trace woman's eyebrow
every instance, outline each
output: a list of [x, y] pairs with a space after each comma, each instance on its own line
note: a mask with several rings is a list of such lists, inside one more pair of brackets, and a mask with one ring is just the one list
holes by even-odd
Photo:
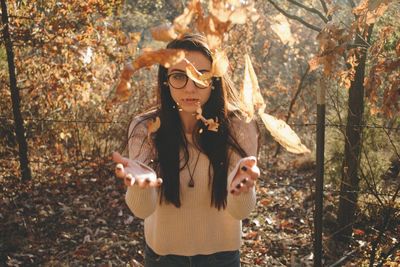
[[[186, 72], [185, 70], [177, 69], [172, 69], [168, 72], [172, 73], [173, 72], [177, 72], [186, 73]], [[210, 72], [212, 70], [206, 69], [199, 69], [201, 70], [197, 70], [202, 73], [206, 72]]]
[[177, 69], [172, 69], [171, 68], [170, 73], [175, 72], [180, 72], [185, 73], [186, 71], [185, 70]]

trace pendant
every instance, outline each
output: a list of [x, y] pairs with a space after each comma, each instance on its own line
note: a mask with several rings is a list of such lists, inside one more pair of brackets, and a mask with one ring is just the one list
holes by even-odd
[[191, 178], [188, 184], [189, 187], [193, 188], [194, 186], [194, 180], [192, 179]]

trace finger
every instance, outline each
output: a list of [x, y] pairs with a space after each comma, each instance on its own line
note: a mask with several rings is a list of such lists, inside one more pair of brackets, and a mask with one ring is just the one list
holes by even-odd
[[150, 178], [141, 178], [143, 179], [138, 179], [138, 186], [143, 189], [149, 187], [149, 186], [151, 182]]
[[115, 168], [115, 173], [118, 178], [120, 178], [124, 179], [126, 175], [123, 165], [120, 163], [118, 163]]
[[246, 178], [248, 177], [244, 178], [241, 182], [242, 184], [249, 188], [253, 187], [255, 183], [254, 182], [251, 178]]
[[255, 181], [256, 180], [260, 177], [260, 168], [259, 170], [258, 165], [257, 167], [256, 165], [252, 167], [249, 173], [251, 179]]
[[244, 158], [241, 165], [243, 166], [243, 165], [247, 166], [251, 168], [253, 166], [257, 164], [257, 162], [256, 157], [252, 156], [249, 157], [245, 158]]
[[112, 158], [115, 163], [120, 163], [124, 165], [122, 166], [127, 166], [128, 164], [128, 159], [124, 157], [122, 157], [120, 153], [116, 152], [113, 152], [112, 154]]
[[126, 186], [133, 186], [135, 183], [135, 179], [131, 174], [127, 174], [124, 179], [124, 182]]
[[163, 181], [161, 178], [157, 178], [155, 181], [151, 181], [149, 185], [149, 186], [153, 187], [157, 187], [161, 186], [161, 185]]
[[260, 175], [260, 170], [257, 165], [250, 166], [244, 165], [241, 168], [241, 172], [244, 173], [246, 173], [251, 179], [256, 180]]

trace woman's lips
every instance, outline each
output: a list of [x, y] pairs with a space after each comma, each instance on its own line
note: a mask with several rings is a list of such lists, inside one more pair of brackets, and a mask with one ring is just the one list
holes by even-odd
[[195, 105], [199, 104], [199, 99], [193, 98], [185, 98], [181, 100], [181, 103], [189, 104], [190, 105]]

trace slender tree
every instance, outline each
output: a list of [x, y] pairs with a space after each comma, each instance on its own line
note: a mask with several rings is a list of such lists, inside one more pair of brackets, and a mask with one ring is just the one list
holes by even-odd
[[9, 29], [9, 22], [7, 6], [5, 0], [1, 0], [1, 8], [2, 14], [1, 14], [3, 30], [3, 36], [6, 50], [9, 72], [9, 76], [11, 96], [16, 135], [19, 146], [19, 156], [20, 166], [22, 181], [26, 181], [31, 180], [31, 171], [29, 165], [28, 153], [28, 149], [27, 142], [25, 136], [25, 131], [23, 123], [23, 119], [21, 114], [20, 105], [20, 98], [19, 91], [17, 85], [16, 74], [15, 69], [13, 47]]

